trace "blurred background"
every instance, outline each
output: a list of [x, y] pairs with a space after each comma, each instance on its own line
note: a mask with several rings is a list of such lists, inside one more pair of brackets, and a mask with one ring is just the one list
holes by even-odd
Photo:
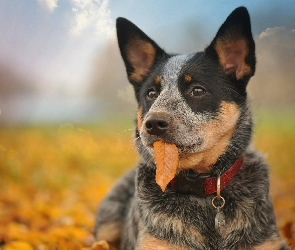
[[94, 224], [96, 207], [109, 188], [122, 173], [136, 164], [138, 157], [133, 145], [133, 130], [137, 107], [131, 86], [127, 80], [124, 66], [118, 50], [115, 32], [116, 17], [122, 16], [132, 21], [169, 53], [189, 53], [203, 50], [212, 40], [221, 24], [234, 9], [242, 5], [248, 8], [252, 22], [252, 31], [256, 43], [257, 67], [256, 74], [250, 81], [248, 88], [253, 109], [255, 125], [253, 142], [255, 147], [262, 151], [270, 164], [271, 192], [281, 234], [295, 248], [295, 169], [293, 157], [295, 153], [295, 7], [293, 0], [277, 1], [237, 1], [214, 0], [210, 1], [190, 0], [183, 1], [175, 0], [147, 1], [126, 0], [0, 0], [0, 249], [11, 250], [89, 249], [94, 240], [91, 234]]
[[253, 33], [257, 47], [257, 71], [250, 83], [249, 88], [253, 97], [253, 104], [256, 109], [294, 110], [295, 76], [294, 72], [295, 58], [295, 6], [292, 1], [236, 1], [232, 2], [224, 1], [188, 1], [184, 2], [167, 0], [155, 1], [67, 0], [1, 0], [0, 5], [0, 124], [24, 124], [74, 122], [88, 122], [99, 121], [107, 115], [122, 113], [132, 114], [135, 109], [133, 93], [126, 79], [125, 70], [118, 51], [115, 33], [115, 21], [118, 16], [126, 17], [136, 24], [168, 52], [185, 53], [203, 50], [212, 40], [221, 24], [232, 10], [241, 5], [247, 6], [251, 16]]

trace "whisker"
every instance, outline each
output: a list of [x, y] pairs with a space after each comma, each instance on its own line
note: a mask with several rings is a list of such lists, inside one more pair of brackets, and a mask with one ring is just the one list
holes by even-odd
[[135, 142], [139, 139], [141, 138], [138, 136], [132, 141]]
[[140, 139], [140, 137], [139, 136], [135, 138], [132, 142], [133, 143], [130, 143], [127, 150], [129, 151], [131, 148], [132, 147], [136, 147], [134, 148], [139, 149], [136, 145], [136, 141]]
[[118, 138], [119, 137], [125, 132], [134, 131], [134, 129], [132, 128], [128, 128], [130, 129], [125, 129], [120, 131], [120, 132], [117, 133]]

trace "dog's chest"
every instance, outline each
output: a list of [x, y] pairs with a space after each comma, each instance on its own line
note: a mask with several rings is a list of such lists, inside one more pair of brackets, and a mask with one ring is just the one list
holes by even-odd
[[215, 228], [215, 219], [217, 211], [212, 205], [211, 201], [214, 196], [210, 196], [199, 199], [195, 196], [191, 195], [182, 195], [169, 188], [163, 193], [154, 182], [153, 174], [141, 168], [138, 175], [138, 203], [141, 223], [144, 231], [153, 236], [164, 241], [168, 241], [176, 245], [185, 247], [179, 249], [215, 249], [208, 247], [208, 244], [217, 246], [218, 244], [219, 235]]
[[[246, 229], [249, 234], [242, 239], [241, 244], [249, 244], [246, 242], [257, 241], [253, 239], [257, 235], [256, 229], [261, 230], [265, 230], [265, 239], [274, 232], [268, 232], [267, 225], [271, 224], [273, 215], [270, 210], [269, 203], [265, 198], [267, 194], [260, 195], [254, 192], [259, 187], [254, 183], [262, 183], [257, 181], [250, 182], [249, 180], [242, 182], [243, 177], [238, 177], [238, 181], [228, 187], [229, 191], [224, 194], [226, 204], [221, 210], [224, 216], [220, 222], [224, 231], [221, 237], [216, 229], [216, 217], [218, 210], [212, 206], [213, 194], [202, 198], [192, 195], [185, 195], [179, 194], [168, 187], [166, 191], [162, 192], [155, 182], [154, 177], [154, 170], [144, 167], [139, 169], [137, 179], [138, 206], [139, 210], [142, 229], [147, 234], [181, 248], [175, 249], [230, 249], [233, 243], [241, 240], [240, 236]], [[269, 214], [268, 222], [261, 223], [258, 218], [263, 217], [264, 210]], [[265, 208], [257, 209], [257, 203], [260, 199], [264, 199]], [[249, 196], [241, 197], [239, 194], [247, 189]], [[258, 228], [249, 229], [250, 225], [256, 225]]]

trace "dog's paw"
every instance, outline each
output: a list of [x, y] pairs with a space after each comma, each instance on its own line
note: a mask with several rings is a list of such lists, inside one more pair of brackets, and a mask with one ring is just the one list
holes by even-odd
[[111, 250], [114, 248], [110, 248], [112, 247], [105, 241], [99, 241], [97, 242], [96, 242], [92, 245], [91, 250]]

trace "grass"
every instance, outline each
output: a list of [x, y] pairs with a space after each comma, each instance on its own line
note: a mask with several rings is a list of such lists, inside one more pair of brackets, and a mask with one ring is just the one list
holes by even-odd
[[[64, 124], [56, 126], [0, 127], [0, 247], [6, 250], [11, 249], [87, 249], [93, 241], [91, 234], [94, 222], [94, 216], [97, 205], [114, 181], [125, 171], [136, 164], [138, 158], [133, 146], [132, 130], [133, 125], [131, 120], [120, 120], [98, 125], [82, 125]], [[294, 242], [295, 200], [295, 183], [294, 178], [295, 170], [293, 162], [295, 143], [295, 115], [291, 113], [261, 113], [257, 112], [254, 139], [255, 147], [268, 155], [267, 160], [271, 165], [271, 189], [278, 221], [282, 234]]]

